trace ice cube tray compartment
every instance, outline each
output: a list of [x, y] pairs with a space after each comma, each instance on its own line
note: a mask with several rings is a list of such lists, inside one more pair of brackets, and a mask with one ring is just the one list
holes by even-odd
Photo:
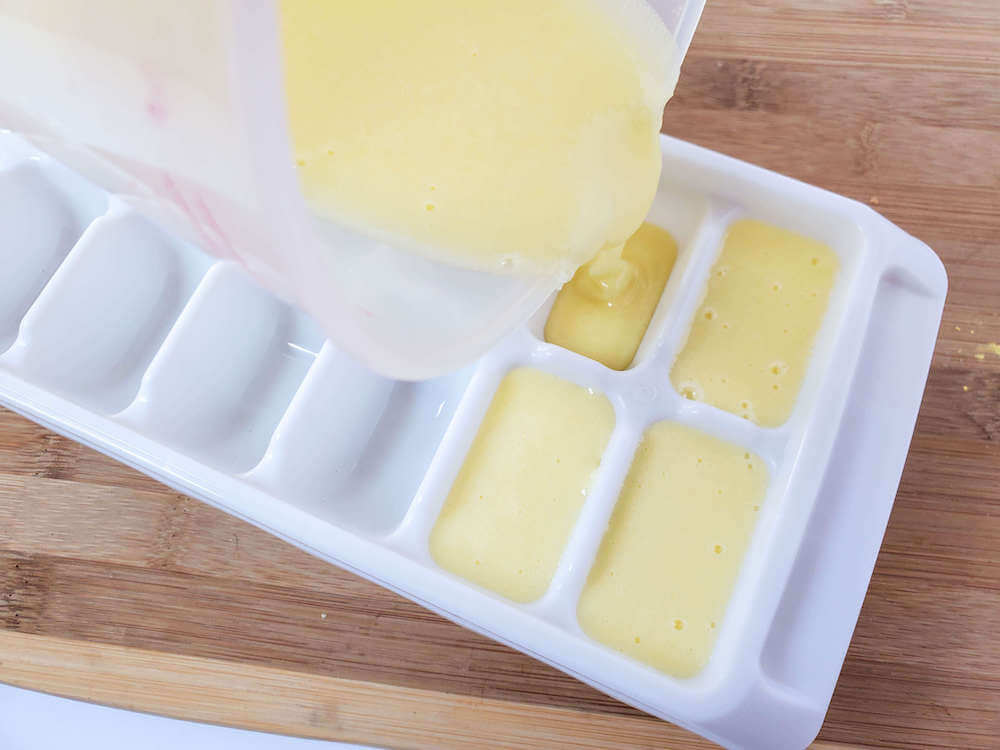
[[208, 271], [147, 371], [135, 403], [120, 417], [123, 422], [207, 463], [233, 473], [247, 472], [260, 461], [280, 420], [321, 347], [323, 338], [314, 323], [255, 285], [240, 269], [229, 263], [218, 263]]
[[[548, 304], [474, 366], [445, 378], [419, 383], [391, 382], [367, 372], [328, 343], [309, 319], [259, 289], [233, 264], [212, 261], [190, 246], [168, 237], [123, 205], [9, 135], [0, 135], [0, 193], [32, 205], [0, 215], [0, 258], [14, 258], [27, 271], [1, 279], [0, 340], [0, 397], [3, 403], [329, 560], [387, 586], [472, 629], [525, 651], [625, 701], [730, 746], [802, 747], [819, 727], [870, 575], [922, 389], [947, 280], [931, 251], [861, 205], [682, 142], [663, 138], [664, 178], [648, 219], [670, 231], [678, 243], [678, 259], [633, 364], [621, 373], [543, 340]], [[588, 638], [577, 623], [576, 605], [644, 429], [668, 418], [742, 446], [764, 459], [772, 479], [708, 666], [692, 679], [672, 678]], [[429, 534], [502, 376], [515, 367], [533, 367], [606, 394], [615, 410], [616, 425], [547, 592], [537, 601], [521, 606], [441, 570], [428, 555]], [[746, 215], [823, 241], [837, 252], [842, 265], [795, 409], [785, 425], [767, 429], [708, 405], [687, 400], [673, 388], [669, 375], [730, 222]], [[854, 448], [847, 434], [892, 436], [892, 460], [876, 461]], [[890, 393], [876, 386], [903, 359], [914, 372]], [[824, 533], [862, 540], [864, 548], [848, 560]], [[832, 647], [820, 653], [806, 646], [829, 635]], [[882, 494], [869, 503], [869, 487]]]
[[68, 254], [88, 224], [106, 209], [105, 195], [96, 189], [87, 189], [79, 178], [45, 157], [17, 158], [19, 151], [11, 150], [0, 161], [0, 269], [0, 353], [9, 348], [16, 338], [21, 320], [61, 262]]
[[[279, 494], [293, 498], [304, 507], [318, 503], [328, 492], [340, 490], [357, 466], [381, 419], [391, 398], [395, 384], [391, 380], [373, 375], [360, 365], [326, 344], [318, 356], [273, 435], [264, 459], [249, 476]], [[346, 429], [348, 425], [357, 425], [355, 430]]]
[[22, 321], [19, 339], [4, 359], [31, 379], [101, 413], [110, 414], [123, 410], [135, 398], [142, 376], [211, 261], [190, 249], [185, 255], [172, 239], [132, 212], [113, 211], [92, 222]]
[[425, 382], [398, 382], [377, 376], [331, 345], [326, 344], [277, 428], [263, 462], [248, 475], [248, 480], [322, 519], [369, 534], [382, 535], [396, 527], [405, 514], [470, 375], [468, 370]]

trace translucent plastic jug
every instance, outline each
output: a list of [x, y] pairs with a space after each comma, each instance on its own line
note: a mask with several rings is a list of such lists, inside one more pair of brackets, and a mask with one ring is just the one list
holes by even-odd
[[[164, 4], [115, 0], [0, 0], [0, 128], [17, 131], [164, 226], [221, 258], [238, 260], [264, 285], [313, 315], [335, 343], [375, 370], [396, 378], [419, 379], [450, 371], [474, 359], [530, 315], [560, 283], [559, 279], [513, 277], [459, 269], [401, 251], [356, 232], [312, 217], [306, 207], [295, 172], [287, 130], [276, 0], [173, 0]], [[704, 0], [649, 0], [676, 38], [679, 67], [700, 15]], [[603, 0], [614, 6], [638, 0]]]

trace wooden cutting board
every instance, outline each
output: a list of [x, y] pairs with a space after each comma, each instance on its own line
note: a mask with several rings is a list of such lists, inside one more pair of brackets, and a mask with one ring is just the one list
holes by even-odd
[[[994, 0], [710, 0], [666, 120], [667, 132], [872, 204], [893, 221], [933, 246], [949, 268], [951, 292], [919, 422], [879, 562], [818, 747], [1000, 748], [1000, 357], [983, 345], [1000, 341], [1000, 3]], [[90, 451], [0, 410], [0, 680], [115, 705], [251, 728], [401, 748], [706, 747], [709, 743], [618, 703], [526, 657], [486, 640]]]

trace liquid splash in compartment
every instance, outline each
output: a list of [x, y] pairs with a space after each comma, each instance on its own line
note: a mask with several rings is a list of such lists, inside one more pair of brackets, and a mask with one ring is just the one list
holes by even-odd
[[596, 257], [580, 268], [557, 295], [544, 329], [545, 340], [595, 360], [614, 370], [624, 370], [631, 364], [649, 325], [677, 258], [677, 244], [667, 231], [651, 223], [644, 223], [623, 247], [602, 250]]

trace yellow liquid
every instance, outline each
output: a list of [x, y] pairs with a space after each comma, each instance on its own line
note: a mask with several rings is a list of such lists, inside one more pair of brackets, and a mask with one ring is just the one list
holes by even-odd
[[445, 569], [518, 602], [530, 602], [542, 596], [547, 589], [614, 426], [614, 410], [606, 397], [551, 375], [532, 369], [515, 369], [500, 384], [430, 536], [430, 552], [435, 561]]
[[768, 470], [761, 459], [739, 447], [676, 423], [660, 422], [648, 430], [636, 454], [578, 606], [579, 624], [589, 636], [661, 671], [679, 677], [693, 677], [708, 662], [768, 485]]
[[839, 267], [838, 257], [829, 247], [815, 240], [758, 221], [744, 220], [734, 223], [728, 231], [720, 257], [712, 270], [704, 300], [695, 316], [686, 343], [672, 368], [671, 382], [687, 398], [705, 402], [767, 427], [779, 426], [787, 420], [794, 407]]
[[288, 109], [295, 157], [306, 197], [314, 212], [450, 263], [481, 269], [569, 274], [604, 246], [621, 245], [641, 223], [656, 191], [661, 165], [658, 137], [664, 105], [673, 88], [673, 40], [654, 11], [643, 2], [623, 3], [615, 15], [598, 0], [327, 0], [280, 0]]
[[611, 369], [624, 370], [632, 361], [646, 331], [677, 258], [677, 244], [666, 230], [645, 222], [622, 248], [607, 248], [578, 270], [557, 296], [545, 326], [545, 340], [600, 362]]

